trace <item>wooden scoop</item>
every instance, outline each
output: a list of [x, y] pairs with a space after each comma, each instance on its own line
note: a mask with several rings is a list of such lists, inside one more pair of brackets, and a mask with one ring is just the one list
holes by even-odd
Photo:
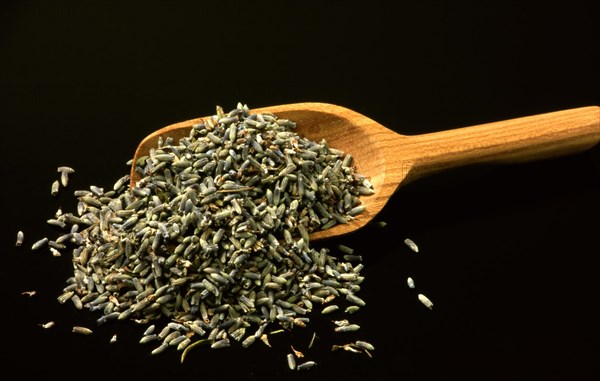
[[[510, 163], [548, 158], [575, 153], [592, 147], [600, 141], [600, 107], [594, 106], [571, 109], [450, 130], [411, 136], [401, 135], [354, 111], [337, 105], [321, 103], [298, 103], [253, 109], [252, 113], [270, 112], [281, 118], [289, 119], [296, 122], [298, 134], [315, 141], [326, 140], [330, 147], [352, 154], [358, 172], [371, 180], [375, 194], [360, 197], [367, 209], [347, 224], [339, 224], [328, 230], [315, 232], [310, 235], [311, 240], [333, 237], [351, 232], [364, 226], [379, 213], [399, 186], [418, 178], [438, 171], [475, 163]], [[158, 137], [171, 137], [176, 140], [189, 135], [189, 129], [203, 118], [197, 118], [168, 126], [152, 133], [141, 142], [136, 151], [133, 162], [136, 163], [138, 158], [148, 154], [150, 148], [157, 147]], [[133, 166], [131, 173], [132, 187], [139, 178]]]

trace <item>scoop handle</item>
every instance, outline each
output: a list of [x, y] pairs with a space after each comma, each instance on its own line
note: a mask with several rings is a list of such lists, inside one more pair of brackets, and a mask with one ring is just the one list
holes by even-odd
[[419, 135], [410, 136], [416, 155], [403, 166], [409, 173], [405, 174], [408, 178], [412, 179], [443, 170], [470, 164], [487, 163], [511, 163], [543, 159], [576, 153], [592, 147], [600, 141], [600, 106], [588, 106], [507, 120], [467, 127]]

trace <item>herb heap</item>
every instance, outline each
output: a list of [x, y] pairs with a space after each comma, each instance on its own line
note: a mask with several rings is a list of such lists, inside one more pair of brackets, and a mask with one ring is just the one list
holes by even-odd
[[[186, 352], [195, 345], [206, 344], [214, 348], [228, 347], [233, 339], [248, 347], [259, 338], [268, 343], [267, 329], [305, 327], [309, 322], [308, 314], [318, 306], [328, 306], [324, 313], [335, 308], [331, 302], [336, 298], [345, 298], [354, 311], [365, 304], [356, 294], [360, 289], [362, 265], [339, 260], [326, 249], [316, 250], [310, 247], [309, 234], [348, 221], [365, 209], [358, 196], [374, 193], [369, 181], [354, 171], [351, 155], [329, 147], [325, 141], [315, 142], [299, 136], [293, 122], [268, 113], [251, 114], [246, 105], [239, 105], [227, 114], [219, 106], [215, 115], [193, 126], [188, 137], [176, 142], [167, 138], [134, 165], [141, 178], [130, 190], [128, 175], [121, 177], [109, 192], [93, 185], [89, 191], [75, 191], [79, 201], [77, 214], [61, 213], [55, 220], [71, 226], [70, 232], [51, 242], [54, 249], [65, 249], [68, 243], [75, 245], [72, 256], [74, 272], [58, 301], [64, 303], [70, 299], [77, 307], [102, 312], [98, 324], [114, 320], [132, 319], [139, 323], [150, 325], [141, 339], [142, 343], [157, 342], [151, 353], [156, 354], [171, 346]], [[357, 331], [357, 325], [342, 321], [335, 331]], [[155, 323], [165, 317], [171, 320], [163, 329], [155, 331]], [[295, 368], [306, 369], [315, 363], [310, 362]]]

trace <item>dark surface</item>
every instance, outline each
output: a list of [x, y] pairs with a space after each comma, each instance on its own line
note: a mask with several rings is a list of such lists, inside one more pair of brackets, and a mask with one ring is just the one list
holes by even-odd
[[[373, 357], [329, 351], [331, 344], [346, 341], [330, 333], [329, 321], [317, 315], [309, 328], [273, 338], [271, 350], [259, 342], [246, 351], [237, 345], [225, 351], [195, 350], [182, 366], [174, 349], [155, 358], [148, 355], [151, 348], [136, 344], [144, 328], [128, 322], [94, 327], [98, 315], [55, 302], [72, 270], [68, 253], [55, 259], [47, 251], [31, 252], [31, 244], [43, 236], [56, 237], [59, 233], [44, 222], [60, 207], [73, 212], [77, 203], [71, 191], [94, 185], [109, 187], [123, 174], [139, 140], [153, 130], [175, 122], [213, 113], [216, 104], [230, 110], [239, 100], [253, 107], [305, 101], [329, 102], [351, 108], [400, 133], [417, 134], [581, 106], [600, 105], [600, 33], [592, 2], [514, 2], [446, 4], [364, 1], [243, 3], [151, 1], [139, 2], [50, 2], [12, 1], [0, 5], [0, 148], [3, 158], [0, 289], [3, 354], [0, 359], [2, 371], [16, 370], [19, 376], [38, 375], [54, 378], [146, 379], [255, 380], [312, 378], [316, 380], [593, 379], [600, 377], [600, 315], [597, 304], [600, 287], [597, 266], [600, 201], [600, 147], [574, 156], [527, 164], [459, 169], [402, 187], [380, 215], [388, 224], [384, 229], [369, 228], [325, 245], [348, 244], [366, 259], [362, 295], [368, 306], [352, 318], [363, 327], [359, 336], [377, 346]], [[288, 371], [285, 358], [291, 344], [319, 364], [305, 374]], [[55, 199], [49, 194], [59, 164], [77, 169], [68, 188]], [[418, 288], [435, 302], [434, 311], [422, 307], [404, 281], [412, 275]], [[87, 338], [69, 333], [72, 324], [91, 326], [96, 332]], [[413, 255], [401, 241], [408, 236], [420, 245], [421, 252]], [[14, 248], [17, 230], [25, 231], [25, 245]], [[314, 329], [320, 337], [312, 350], [305, 349]], [[36, 324], [54, 319], [55, 328], [45, 331]], [[19, 293], [37, 289], [37, 295], [29, 299]], [[108, 344], [115, 331], [120, 341]]]

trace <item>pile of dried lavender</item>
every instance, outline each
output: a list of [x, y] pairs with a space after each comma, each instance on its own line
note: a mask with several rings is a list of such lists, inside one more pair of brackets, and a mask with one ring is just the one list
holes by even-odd
[[[231, 338], [248, 348], [258, 338], [268, 343], [267, 329], [305, 327], [309, 322], [309, 312], [325, 305], [324, 314], [338, 308], [334, 300], [344, 298], [351, 313], [366, 303], [356, 295], [362, 282], [360, 257], [347, 251], [346, 260], [339, 260], [326, 249], [316, 250], [310, 247], [309, 233], [346, 222], [364, 210], [358, 196], [373, 193], [369, 180], [354, 172], [351, 156], [329, 147], [325, 141], [313, 142], [294, 133], [295, 124], [271, 114], [251, 114], [246, 105], [239, 105], [227, 114], [219, 106], [215, 115], [193, 126], [188, 137], [176, 142], [168, 137], [135, 164], [141, 180], [130, 190], [128, 175], [121, 177], [108, 192], [97, 186], [74, 192], [79, 200], [76, 213], [63, 213], [48, 221], [66, 231], [52, 242], [45, 238], [34, 243], [33, 250], [49, 245], [55, 255], [67, 249], [72, 251], [73, 274], [58, 301], [62, 303], [71, 300], [76, 307], [100, 312], [99, 324], [114, 320], [130, 319], [149, 326], [140, 343], [158, 342], [151, 353], [158, 354], [170, 346], [186, 352], [195, 345], [207, 344], [214, 348], [229, 347]], [[359, 326], [343, 320], [336, 323], [338, 332], [355, 331]], [[373, 347], [361, 341], [342, 349], [366, 352]], [[154, 323], [166, 317], [171, 321], [156, 332]], [[304, 365], [290, 364], [290, 368], [305, 369], [315, 364], [309, 361]], [[68, 172], [62, 167], [63, 186]]]

